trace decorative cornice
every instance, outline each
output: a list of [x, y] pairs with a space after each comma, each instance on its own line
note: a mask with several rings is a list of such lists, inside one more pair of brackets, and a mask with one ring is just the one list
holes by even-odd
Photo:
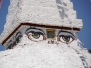
[[2, 45], [15, 33], [20, 27], [24, 25], [31, 26], [42, 27], [47, 28], [51, 28], [60, 29], [71, 30], [80, 31], [80, 28], [74, 28], [61, 26], [55, 26], [49, 25], [37, 24], [30, 23], [26, 22], [27, 23], [22, 23], [16, 27], [14, 31], [2, 42]]

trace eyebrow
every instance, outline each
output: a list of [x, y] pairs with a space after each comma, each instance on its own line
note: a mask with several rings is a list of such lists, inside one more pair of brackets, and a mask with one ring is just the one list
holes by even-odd
[[74, 37], [75, 37], [73, 33], [66, 31], [59, 31], [57, 37], [60, 33], [64, 34], [68, 34], [69, 36], [69, 34], [73, 36]]
[[8, 44], [7, 48], [12, 42], [12, 41], [11, 39], [8, 43]]
[[15, 39], [18, 35], [22, 35], [22, 33], [20, 32], [18, 32], [15, 37]]
[[39, 31], [35, 32], [37, 31], [30, 31], [27, 33], [31, 33], [29, 32], [33, 33], [37, 33], [43, 35], [45, 34]]
[[43, 30], [42, 29], [34, 28], [30, 28], [32, 27], [28, 28], [25, 32], [25, 33], [30, 30], [35, 29], [33, 30], [38, 30], [43, 32], [43, 34], [45, 34]]

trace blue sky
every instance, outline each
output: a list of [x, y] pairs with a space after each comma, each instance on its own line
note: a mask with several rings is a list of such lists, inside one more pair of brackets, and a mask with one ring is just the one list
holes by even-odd
[[[70, 0], [72, 1], [74, 6], [74, 10], [76, 10], [77, 14], [77, 18], [80, 19], [84, 20], [83, 21], [83, 28], [82, 29], [78, 34], [79, 39], [81, 40], [84, 45], [82, 46], [89, 49], [91, 49], [91, 42], [90, 44], [91, 40], [91, 1], [89, 0]], [[6, 16], [8, 12], [8, 7], [10, 3], [10, 0], [3, 0], [2, 8], [0, 10], [0, 35], [2, 33], [4, 26], [4, 25], [6, 22]], [[0, 46], [0, 51], [3, 51], [4, 49], [4, 48], [1, 44]]]

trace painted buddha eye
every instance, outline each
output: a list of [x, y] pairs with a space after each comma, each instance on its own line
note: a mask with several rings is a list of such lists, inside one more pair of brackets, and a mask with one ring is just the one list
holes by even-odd
[[37, 32], [31, 31], [28, 35], [29, 39], [36, 42], [38, 41], [42, 41], [43, 39], [43, 34], [41, 32]]
[[61, 35], [59, 40], [64, 43], [70, 43], [74, 40], [73, 37], [69, 36]]
[[58, 41], [62, 41], [61, 42], [69, 44], [70, 43], [75, 39], [75, 37], [72, 33], [65, 31], [61, 31], [60, 33], [59, 31], [58, 37]]
[[8, 44], [6, 49], [12, 49], [13, 48], [12, 45], [12, 40], [10, 40], [10, 42]]
[[29, 29], [26, 33], [29, 39], [35, 42], [36, 42], [40, 41], [45, 40], [45, 36], [43, 32], [41, 30], [35, 29]]
[[16, 37], [16, 42], [19, 43], [22, 37], [22, 33], [20, 32], [17, 33], [15, 39]]
[[40, 36], [41, 34], [36, 32], [34, 33], [32, 33], [32, 37], [36, 39], [40, 38]]

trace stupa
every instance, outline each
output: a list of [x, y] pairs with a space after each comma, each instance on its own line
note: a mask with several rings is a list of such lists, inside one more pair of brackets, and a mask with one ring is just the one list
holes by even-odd
[[8, 9], [8, 13], [6, 19], [6, 23], [4, 27], [4, 29], [0, 37], [0, 43], [4, 46], [6, 50], [1, 52], [0, 53], [0, 68], [90, 68], [91, 64], [91, 55], [86, 48], [84, 48], [80, 45], [82, 44], [79, 40], [77, 36], [77, 34], [81, 29], [83, 25], [82, 21], [81, 19], [77, 19], [76, 15], [76, 11], [73, 8], [73, 3], [69, 0], [10, 0], [10, 5]]

